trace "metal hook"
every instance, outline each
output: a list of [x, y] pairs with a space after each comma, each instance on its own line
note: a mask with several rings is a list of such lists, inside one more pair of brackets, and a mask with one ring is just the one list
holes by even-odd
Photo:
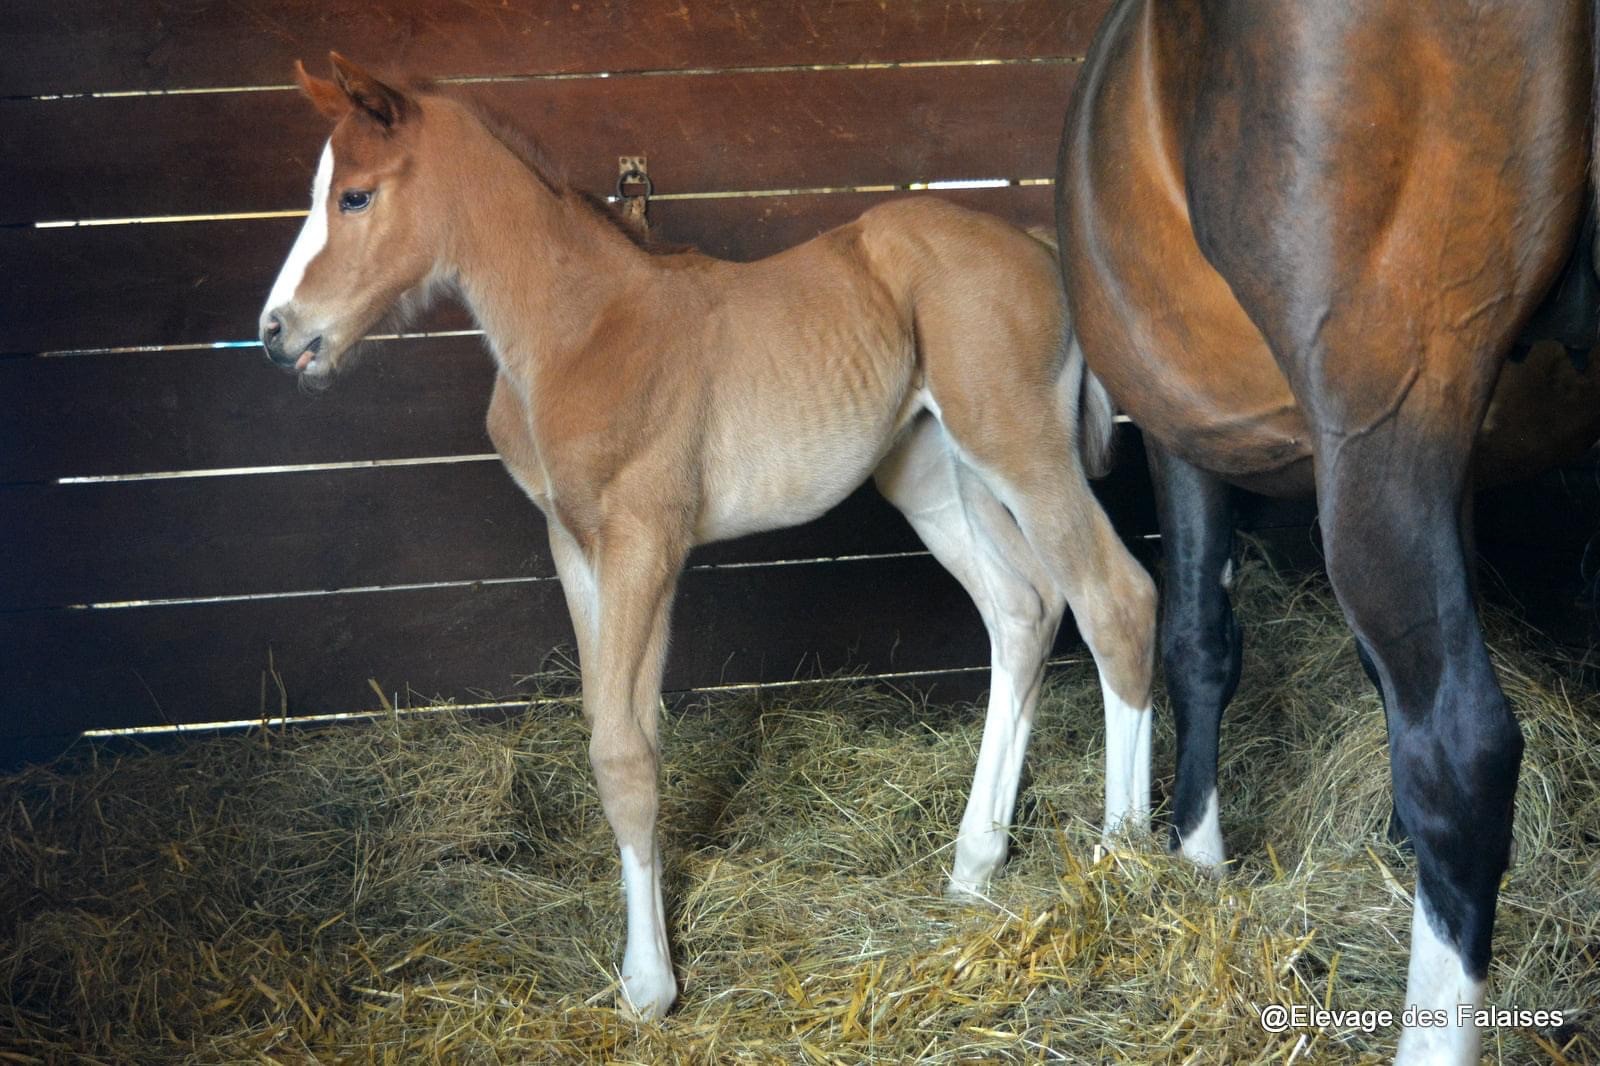
[[644, 188], [643, 198], [647, 200], [653, 193], [653, 184], [648, 173], [647, 158], [643, 156], [619, 156], [619, 176], [616, 187], [616, 195], [619, 200], [633, 199], [625, 193], [625, 186], [642, 184]]

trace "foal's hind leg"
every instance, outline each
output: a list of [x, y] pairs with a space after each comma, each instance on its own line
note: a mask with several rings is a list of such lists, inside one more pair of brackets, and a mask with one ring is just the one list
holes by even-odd
[[991, 683], [985, 727], [973, 783], [957, 839], [949, 894], [983, 896], [990, 878], [1005, 860], [1022, 763], [1036, 710], [1045, 662], [1065, 605], [1002, 505], [957, 461], [938, 422], [927, 417], [914, 426], [875, 472], [878, 487], [905, 515], [934, 556], [961, 582], [978, 608], [991, 640]]
[[1064, 398], [1055, 390], [1017, 390], [1011, 396], [994, 398], [994, 407], [1008, 411], [1004, 424], [977, 418], [977, 412], [953, 401], [942, 406], [945, 424], [959, 454], [1013, 517], [1059, 594], [1063, 595], [1099, 669], [1106, 716], [1105, 833], [1148, 831], [1150, 812], [1151, 681], [1155, 623], [1155, 591], [1149, 576], [1124, 547], [1084, 478]]
[[1146, 448], [1156, 496], [1164, 561], [1160, 638], [1167, 692], [1174, 709], [1177, 735], [1177, 760], [1171, 847], [1202, 866], [1219, 869], [1227, 858], [1219, 819], [1217, 768], [1221, 717], [1236, 691], [1241, 669], [1241, 633], [1234, 617], [1227, 586], [1234, 536], [1232, 490], [1223, 480], [1164, 451], [1147, 438]]

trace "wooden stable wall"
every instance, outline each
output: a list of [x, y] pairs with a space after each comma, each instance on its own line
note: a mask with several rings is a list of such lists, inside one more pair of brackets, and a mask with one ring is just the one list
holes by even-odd
[[[1006, 186], [943, 193], [1025, 224], [1048, 224], [1056, 136], [1079, 61], [1109, 0], [717, 0], [562, 0], [476, 4], [421, 0], [11, 0], [0, 17], [0, 521], [0, 757], [82, 730], [234, 720], [280, 709], [304, 716], [375, 708], [373, 683], [402, 699], [507, 697], [571, 637], [538, 517], [494, 460], [481, 423], [493, 369], [460, 309], [444, 306], [406, 336], [373, 342], [360, 368], [324, 396], [305, 396], [251, 344], [260, 304], [299, 225], [324, 128], [287, 82], [297, 56], [319, 69], [330, 47], [373, 65], [462, 79], [541, 137], [580, 187], [608, 192], [620, 154], [646, 154], [660, 194], [651, 214], [661, 237], [748, 259], [804, 239], [920, 182], [1004, 178]], [[668, 688], [789, 680], [844, 669], [982, 684], [987, 647], [974, 609], [869, 488], [814, 525], [698, 551], [679, 598]], [[1101, 492], [1126, 537], [1147, 550], [1155, 526], [1136, 439]], [[1255, 525], [1304, 524], [1303, 509], [1257, 511]]]
[[[733, 258], [754, 258], [812, 235], [920, 182], [1008, 178], [1010, 185], [947, 194], [1025, 224], [1048, 224], [1055, 140], [1076, 70], [1107, 0], [799, 0], [623, 0], [466, 4], [427, 0], [11, 0], [0, 17], [0, 279], [0, 748], [81, 730], [250, 718], [280, 706], [273, 666], [296, 715], [371, 709], [379, 702], [368, 680], [405, 699], [507, 694], [571, 637], [538, 516], [493, 459], [481, 422], [493, 370], [475, 335], [411, 336], [374, 342], [361, 367], [324, 396], [305, 396], [250, 343], [263, 297], [298, 228], [325, 128], [288, 82], [295, 57], [322, 71], [330, 47], [382, 68], [463, 79], [543, 139], [577, 186], [608, 192], [619, 154], [647, 154], [660, 198], [651, 211], [660, 236]], [[813, 526], [701, 550], [683, 583], [667, 685], [674, 689], [786, 679], [842, 669], [898, 674], [983, 667], [987, 652], [976, 612], [870, 489]], [[1153, 529], [1145, 492], [1108, 490], [1130, 537]], [[471, 328], [451, 305], [412, 328], [429, 335]]]

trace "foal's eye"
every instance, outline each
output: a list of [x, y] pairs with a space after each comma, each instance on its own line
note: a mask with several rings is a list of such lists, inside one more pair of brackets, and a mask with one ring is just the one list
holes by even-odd
[[365, 210], [371, 203], [372, 195], [370, 191], [356, 190], [350, 190], [342, 193], [339, 199], [339, 209], [343, 212], [357, 212]]

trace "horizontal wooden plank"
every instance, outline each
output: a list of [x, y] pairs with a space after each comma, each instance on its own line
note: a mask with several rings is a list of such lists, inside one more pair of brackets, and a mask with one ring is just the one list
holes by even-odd
[[[97, 603], [327, 591], [390, 585], [553, 577], [542, 517], [497, 462], [487, 461], [193, 478], [0, 488], [0, 610], [23, 610]], [[814, 522], [699, 548], [689, 565], [720, 565], [913, 551], [923, 547], [897, 513], [866, 486]], [[1129, 537], [1152, 531], [1154, 522], [1143, 468], [1129, 464], [1095, 486], [1117, 525]]]
[[483, 423], [495, 370], [479, 336], [370, 341], [359, 355], [359, 366], [327, 393], [297, 389], [291, 376], [269, 362], [260, 348], [101, 353], [62, 357], [0, 359], [0, 396], [6, 399], [0, 425], [0, 482], [48, 481], [53, 478], [488, 453], [493, 450]]
[[761, 0], [685, 4], [678, 0], [521, 0], [514, 4], [444, 4], [428, 0], [201, 0], [153, 5], [147, 0], [12, 0], [0, 13], [0, 46], [8, 60], [0, 70], [0, 95], [190, 88], [282, 83], [294, 58], [318, 59], [329, 49], [433, 76], [647, 70], [790, 64], [896, 62], [965, 58], [1013, 59], [1082, 54], [1109, 0], [964, 0], [960, 3], [805, 0], [775, 4]]
[[[72, 751], [72, 758], [111, 759], [124, 754], [177, 749], [201, 737], [215, 735], [212, 730], [192, 727], [182, 730], [85, 736], [77, 732], [9, 738], [0, 733], [0, 774], [12, 774], [28, 766], [46, 764]], [[912, 701], [932, 707], [974, 703], [983, 697], [989, 687], [988, 663], [979, 666], [877, 675], [852, 669], [848, 674], [857, 684], [891, 690]], [[663, 702], [669, 720], [685, 715], [720, 715], [728, 698], [742, 699], [744, 686], [663, 689]], [[371, 728], [373, 719], [383, 720], [385, 712], [370, 710], [342, 719], [310, 718], [272, 719], [267, 728], [275, 732], [285, 729]], [[499, 721], [525, 714], [550, 713], [546, 705], [519, 705], [520, 700], [473, 705], [471, 714], [482, 721]], [[803, 693], [818, 693], [839, 684], [836, 676], [760, 684], [769, 694], [784, 698], [800, 698]], [[411, 706], [413, 712], [443, 714], [447, 705], [419, 701]], [[1085, 651], [1076, 647], [1058, 662], [1075, 662]]]
[[[385, 585], [554, 577], [544, 521], [497, 461], [0, 489], [0, 609], [14, 610], [106, 602], [340, 590]], [[922, 547], [900, 517], [867, 487], [815, 522], [705, 547], [695, 552], [690, 565], [716, 565], [918, 550]]]
[[[79, 228], [0, 230], [0, 273], [9, 279], [10, 299], [0, 311], [0, 353], [247, 340], [254, 338], [261, 306], [300, 225], [297, 219]], [[460, 329], [471, 326], [463, 314], [435, 315], [429, 322]]]
[[[294, 714], [338, 713], [373, 708], [377, 701], [367, 682], [374, 678], [388, 691], [464, 697], [475, 691], [514, 694], [519, 678], [540, 668], [551, 648], [572, 646], [572, 636], [556, 581], [520, 585], [418, 590], [192, 605], [0, 615], [0, 692], [6, 693], [0, 737], [46, 736], [88, 729], [252, 718], [260, 713], [263, 676], [270, 653]], [[980, 666], [987, 662], [987, 642], [978, 616], [957, 584], [928, 557], [692, 571], [684, 580], [675, 611], [666, 687], [680, 689], [713, 684], [783, 680], [849, 669], [877, 672]], [[1064, 624], [1058, 648], [1075, 646], [1072, 627]], [[277, 713], [277, 689], [269, 686], [267, 711]]]
[[[616, 182], [618, 154], [647, 154], [656, 188], [663, 193], [839, 187], [959, 178], [1044, 177], [1052, 173], [1061, 119], [1077, 66], [1057, 64], [764, 72], [650, 78], [646, 81], [593, 80], [483, 84], [463, 90], [547, 145], [569, 184], [598, 193], [609, 192]], [[7, 150], [0, 154], [0, 223], [306, 209], [311, 176], [329, 127], [296, 91], [0, 102], [0, 129], [5, 129]]]
[[12, 610], [101, 602], [329, 590], [418, 582], [553, 576], [542, 521], [497, 462], [469, 463], [56, 486], [23, 486], [0, 490], [0, 544], [8, 558], [0, 567], [0, 604]]
[[[78, 732], [10, 737], [0, 731], [0, 775], [15, 773], [28, 766], [46, 764], [72, 751], [72, 758], [114, 758], [127, 753], [172, 750], [231, 728], [233, 723], [220, 723], [215, 730], [191, 725], [182, 730], [84, 735]], [[989, 690], [989, 665], [876, 675], [852, 668], [846, 674], [855, 684], [890, 690], [916, 703], [932, 707], [975, 703]], [[734, 684], [662, 690], [668, 723], [685, 715], [720, 715], [729, 699], [743, 699], [746, 685]], [[373, 707], [345, 718], [272, 718], [267, 728], [271, 730], [370, 728], [374, 720], [384, 721], [387, 713]], [[505, 700], [471, 703], [470, 714], [482, 722], [502, 721], [525, 714], [552, 713], [546, 704], [528, 705], [526, 695]], [[758, 684], [772, 697], [792, 699], [833, 690], [839, 683], [839, 674]], [[412, 713], [447, 713], [448, 704], [420, 700], [409, 707]], [[1076, 663], [1087, 651], [1080, 646], [1055, 659], [1057, 663]], [[258, 725], [260, 720], [246, 719], [247, 724]]]
[[[267, 292], [300, 226], [296, 219], [0, 230], [0, 277], [7, 278], [7, 300], [0, 307], [0, 354], [139, 345], [167, 345], [251, 339]], [[664, 240], [696, 244], [708, 253], [730, 259], [752, 259], [797, 244], [897, 194], [853, 193], [731, 198], [659, 202], [650, 209], [657, 234]], [[1029, 225], [1049, 224], [1053, 216], [1049, 186], [944, 191], [937, 195]], [[470, 321], [452, 303], [417, 323], [420, 329], [468, 328]]]

